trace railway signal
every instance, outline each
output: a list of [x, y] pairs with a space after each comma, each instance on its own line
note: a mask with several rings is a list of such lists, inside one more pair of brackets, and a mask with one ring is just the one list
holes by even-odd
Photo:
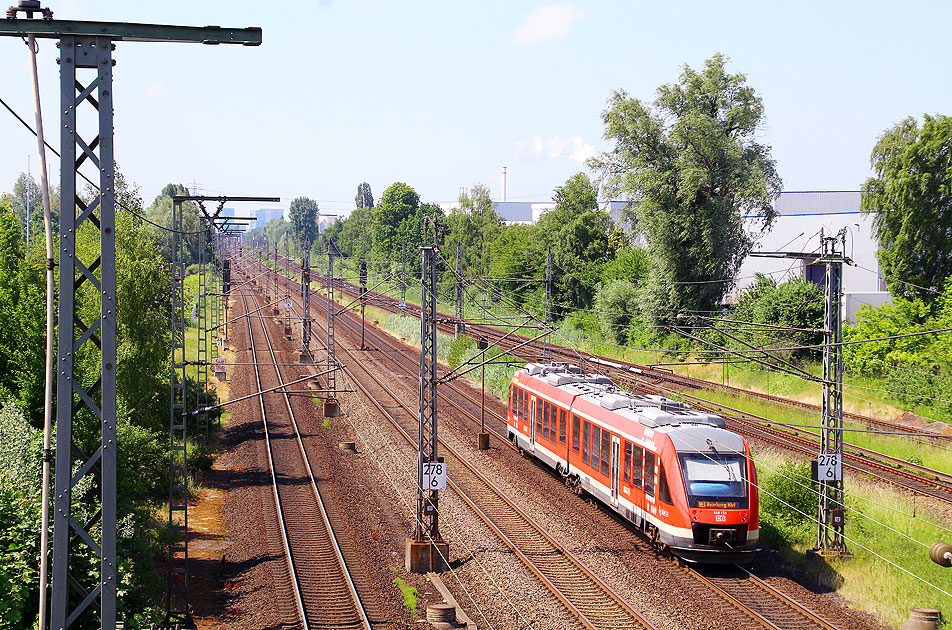
[[[432, 242], [421, 247], [422, 260], [421, 329], [418, 440], [417, 499], [416, 522], [413, 537], [407, 539], [405, 563], [407, 570], [415, 573], [442, 572], [448, 569], [448, 544], [442, 539], [439, 529], [439, 483], [434, 487], [432, 473], [436, 464], [443, 464], [438, 454], [437, 386], [437, 321], [437, 273], [436, 268], [437, 240], [439, 225], [436, 219], [427, 217], [424, 224], [426, 232], [432, 229]], [[445, 465], [441, 469], [445, 475]]]
[[326, 418], [337, 417], [340, 409], [339, 404], [335, 396], [336, 390], [336, 378], [335, 373], [337, 368], [336, 355], [335, 327], [336, 319], [336, 305], [334, 297], [335, 289], [334, 267], [333, 263], [334, 257], [330, 240], [328, 240], [327, 254], [328, 258], [327, 301], [327, 371], [326, 388], [328, 396], [323, 403], [323, 413]]
[[310, 240], [305, 239], [303, 243], [303, 248], [301, 280], [303, 308], [302, 329], [302, 347], [299, 359], [301, 363], [313, 363], [313, 356], [310, 350], [311, 326], [312, 321], [310, 315]]
[[365, 351], [365, 310], [367, 287], [367, 266], [365, 261], [361, 260], [359, 264], [359, 275], [361, 315], [361, 344], [360, 349]]
[[461, 243], [456, 243], [456, 250], [455, 288], [455, 305], [454, 338], [458, 338], [462, 334], [464, 334], [463, 311], [463, 291], [461, 261], [461, 252], [462, 248]]

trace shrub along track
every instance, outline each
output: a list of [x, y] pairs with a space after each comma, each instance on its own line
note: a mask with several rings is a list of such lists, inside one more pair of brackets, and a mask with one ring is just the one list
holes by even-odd
[[[287, 389], [258, 395], [261, 418], [263, 423], [277, 513], [295, 600], [292, 607], [298, 611], [300, 628], [370, 629], [371, 625], [345, 561], [346, 543], [338, 541], [310, 464]], [[259, 392], [283, 385], [285, 381], [267, 330], [262, 319], [248, 314], [259, 306], [257, 299], [252, 293], [252, 309], [248, 309], [248, 295], [241, 295], [249, 331], [256, 382]]]
[[[732, 572], [726, 574], [723, 568], [717, 569], [710, 575], [691, 566], [680, 563], [692, 578], [705, 587], [710, 598], [719, 606], [728, 605], [743, 614], [742, 627], [759, 628], [817, 628], [829, 630], [838, 627], [741, 567], [733, 567]], [[368, 346], [376, 349], [401, 377], [416, 378], [419, 370], [418, 353], [374, 326], [367, 326], [366, 331]], [[411, 408], [376, 376], [361, 366], [356, 369], [364, 374], [363, 381], [372, 380], [364, 392], [370, 399], [395, 401], [405, 410], [408, 420], [400, 421], [386, 410], [393, 410], [393, 405], [378, 406], [400, 429], [411, 443], [415, 443], [416, 410]], [[451, 381], [440, 387], [440, 402], [451, 404], [470, 423], [478, 425], [480, 421], [480, 396], [458, 381]], [[493, 396], [487, 399], [486, 428], [502, 446], [515, 450], [505, 435], [506, 426], [505, 409]], [[500, 537], [526, 562], [540, 553], [552, 553], [547, 547], [535, 548], [525, 556], [505, 534], [513, 527], [507, 524], [498, 527], [487, 521]], [[337, 318], [339, 327], [342, 323], [356, 339], [360, 336], [359, 318], [348, 311]], [[312, 313], [326, 313], [326, 297], [312, 294]], [[619, 524], [629, 531], [635, 531], [632, 526], [610, 513], [603, 513], [604, 520]], [[463, 498], [486, 520], [479, 506], [485, 489], [480, 487], [479, 499]], [[472, 485], [466, 480], [455, 488], [460, 492], [472, 492]], [[338, 349], [345, 349], [350, 357], [359, 364], [360, 360], [355, 353], [338, 344]], [[653, 550], [646, 540], [639, 540], [645, 554]], [[470, 464], [461, 459], [458, 463], [475, 472]], [[570, 553], [552, 539], [552, 543], [565, 554]], [[449, 468], [451, 472], [458, 471], [460, 467], [453, 462]], [[508, 505], [518, 510], [507, 498]], [[500, 492], [493, 486], [493, 493]], [[453, 451], [453, 457], [460, 457]]]

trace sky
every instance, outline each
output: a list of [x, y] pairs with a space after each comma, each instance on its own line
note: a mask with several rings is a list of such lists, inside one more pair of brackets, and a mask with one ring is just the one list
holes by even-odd
[[[508, 168], [507, 200], [548, 201], [554, 188], [585, 167], [585, 159], [612, 147], [603, 137], [601, 114], [614, 89], [651, 102], [659, 85], [676, 82], [685, 63], [698, 70], [716, 51], [729, 56], [728, 71], [744, 73], [765, 104], [765, 121], [758, 140], [770, 146], [786, 190], [856, 190], [871, 173], [868, 156], [879, 134], [907, 116], [951, 114], [952, 84], [948, 79], [952, 2], [852, 2], [534, 2], [490, 0], [468, 2], [339, 0], [287, 3], [231, 1], [163, 2], [44, 0], [58, 19], [263, 28], [261, 47], [118, 42], [114, 55], [115, 157], [127, 179], [139, 185], [147, 206], [170, 181], [196, 187], [201, 194], [281, 196], [283, 207], [302, 194], [318, 201], [323, 212], [345, 215], [353, 206], [358, 183], [368, 181], [376, 198], [394, 181], [408, 182], [427, 201], [447, 205], [457, 200], [461, 189], [482, 183], [501, 199], [501, 167]], [[28, 49], [19, 38], [0, 37], [0, 97], [31, 123], [34, 119]], [[0, 191], [11, 192], [17, 175], [38, 164], [36, 141], [5, 109], [0, 109]], [[58, 131], [58, 70], [54, 40], [40, 40], [39, 67], [46, 133]], [[58, 178], [56, 158], [50, 154], [51, 177]]]

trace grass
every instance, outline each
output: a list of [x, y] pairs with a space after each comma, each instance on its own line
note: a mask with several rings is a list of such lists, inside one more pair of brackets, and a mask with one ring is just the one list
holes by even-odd
[[404, 604], [410, 611], [413, 615], [418, 615], [418, 593], [417, 589], [409, 585], [400, 577], [396, 577], [394, 580], [402, 595]]
[[[928, 556], [928, 546], [937, 540], [948, 540], [952, 535], [947, 526], [937, 527], [946, 521], [943, 516], [926, 509], [900, 492], [847, 475], [847, 518], [845, 534], [852, 558], [823, 560], [807, 553], [815, 544], [816, 528], [805, 516], [795, 528], [787, 528], [787, 545], [780, 544], [778, 552], [785, 560], [819, 583], [834, 590], [854, 607], [877, 615], [896, 628], [908, 618], [909, 610], [916, 607], [937, 608], [949, 614], [952, 610], [952, 596], [944, 594], [877, 556], [881, 556], [949, 592], [949, 570], [932, 563]], [[761, 488], [769, 487], [786, 459], [775, 451], [766, 450], [754, 454]], [[777, 516], [761, 512], [761, 526], [780, 525]]]
[[[515, 369], [525, 365], [525, 360], [504, 354], [497, 348], [489, 348], [485, 358], [508, 363], [486, 365], [486, 394], [494, 395], [508, 403], [509, 385]], [[437, 360], [454, 368], [468, 363], [475, 365], [481, 362], [481, 352], [472, 338], [464, 335], [456, 339], [451, 335], [437, 332]], [[383, 328], [412, 345], [420, 345], [420, 326], [419, 319], [397, 314], [388, 314], [373, 308]], [[476, 369], [467, 373], [462, 377], [478, 387], [481, 383], [481, 369]]]

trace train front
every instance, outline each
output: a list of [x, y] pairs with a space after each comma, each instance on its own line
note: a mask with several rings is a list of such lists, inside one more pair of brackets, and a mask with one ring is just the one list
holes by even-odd
[[759, 550], [759, 528], [757, 478], [747, 442], [741, 436], [721, 428], [709, 427], [683, 427], [670, 433], [677, 455], [686, 505], [685, 522], [690, 524], [690, 537], [676, 539], [671, 551], [686, 561], [708, 563], [739, 563], [750, 562]]

